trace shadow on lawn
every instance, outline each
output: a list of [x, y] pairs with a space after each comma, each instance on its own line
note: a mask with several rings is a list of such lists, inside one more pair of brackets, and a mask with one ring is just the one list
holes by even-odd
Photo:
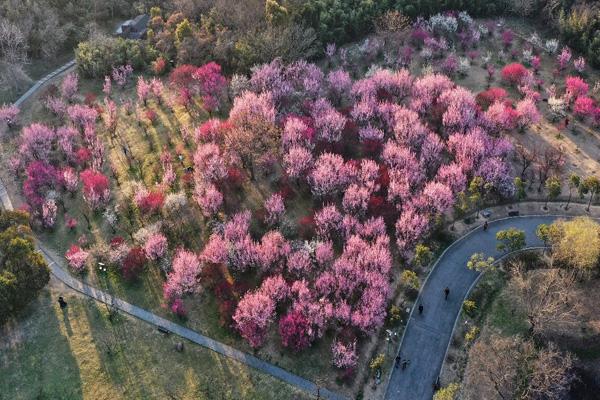
[[72, 332], [69, 310], [61, 310], [56, 301], [58, 296], [53, 296], [45, 289], [36, 300], [31, 303], [29, 307], [14, 320], [7, 323], [0, 331], [3, 343], [0, 347], [0, 399], [16, 400], [21, 399], [83, 399], [80, 369], [70, 343]]

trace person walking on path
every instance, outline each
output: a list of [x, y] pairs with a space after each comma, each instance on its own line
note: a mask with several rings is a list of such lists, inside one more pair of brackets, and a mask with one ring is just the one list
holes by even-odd
[[59, 305], [61, 309], [65, 309], [67, 307], [67, 303], [66, 302], [62, 296], [59, 296], [58, 301]]
[[406, 359], [402, 361], [402, 370], [405, 370], [408, 365], [410, 364], [410, 360], [408, 359]]
[[420, 304], [418, 308], [419, 314], [420, 315], [422, 315], [423, 311], [424, 308], [422, 304]]
[[445, 300], [447, 300], [449, 295], [450, 291], [449, 287], [446, 287], [444, 290]]
[[397, 369], [400, 364], [401, 360], [401, 357], [398, 355], [395, 359], [395, 368]]
[[485, 221], [483, 225], [483, 230], [484, 232], [487, 231], [488, 227], [488, 221]]

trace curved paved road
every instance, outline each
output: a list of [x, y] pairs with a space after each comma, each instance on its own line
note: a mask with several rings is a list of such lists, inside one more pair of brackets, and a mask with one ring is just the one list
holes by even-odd
[[[480, 226], [452, 244], [437, 261], [423, 286], [405, 330], [399, 353], [402, 359], [410, 359], [409, 363], [405, 370], [398, 368], [393, 370], [384, 399], [405, 400], [431, 400], [433, 393], [432, 385], [439, 375], [454, 328], [456, 319], [461, 309], [463, 301], [480, 274], [466, 268], [466, 264], [472, 253], [481, 252], [497, 259], [503, 255], [496, 250], [495, 235], [497, 231], [513, 227], [524, 230], [526, 234], [527, 247], [538, 247], [544, 244], [534, 235], [538, 224], [551, 223], [557, 216], [524, 216], [501, 219], [490, 223], [485, 233]], [[420, 303], [425, 307], [421, 316], [415, 309]], [[450, 292], [448, 300], [444, 300], [444, 290], [448, 285]]]

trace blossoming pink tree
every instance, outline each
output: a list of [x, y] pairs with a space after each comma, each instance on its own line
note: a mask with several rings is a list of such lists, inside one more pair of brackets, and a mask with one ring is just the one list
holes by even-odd
[[172, 266], [172, 270], [167, 276], [167, 280], [163, 286], [163, 294], [166, 301], [170, 303], [176, 299], [181, 297], [185, 294], [197, 292], [200, 288], [200, 274], [202, 270], [202, 265], [197, 255], [189, 251], [180, 248], [176, 252]]

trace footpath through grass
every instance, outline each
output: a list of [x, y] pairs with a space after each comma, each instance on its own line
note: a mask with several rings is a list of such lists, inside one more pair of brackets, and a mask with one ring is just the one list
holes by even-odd
[[120, 315], [116, 316], [111, 324], [108, 318], [108, 309], [103, 305], [77, 295], [65, 296], [69, 306], [64, 313], [57, 305], [58, 290], [53, 289], [44, 291], [20, 320], [9, 324], [4, 328], [0, 345], [0, 399], [92, 399], [96, 400], [109, 399], [307, 399], [309, 397], [284, 383], [194, 344], [184, 341], [184, 352], [175, 351], [176, 343], [183, 340], [176, 336], [165, 336], [152, 327], [140, 321]]

